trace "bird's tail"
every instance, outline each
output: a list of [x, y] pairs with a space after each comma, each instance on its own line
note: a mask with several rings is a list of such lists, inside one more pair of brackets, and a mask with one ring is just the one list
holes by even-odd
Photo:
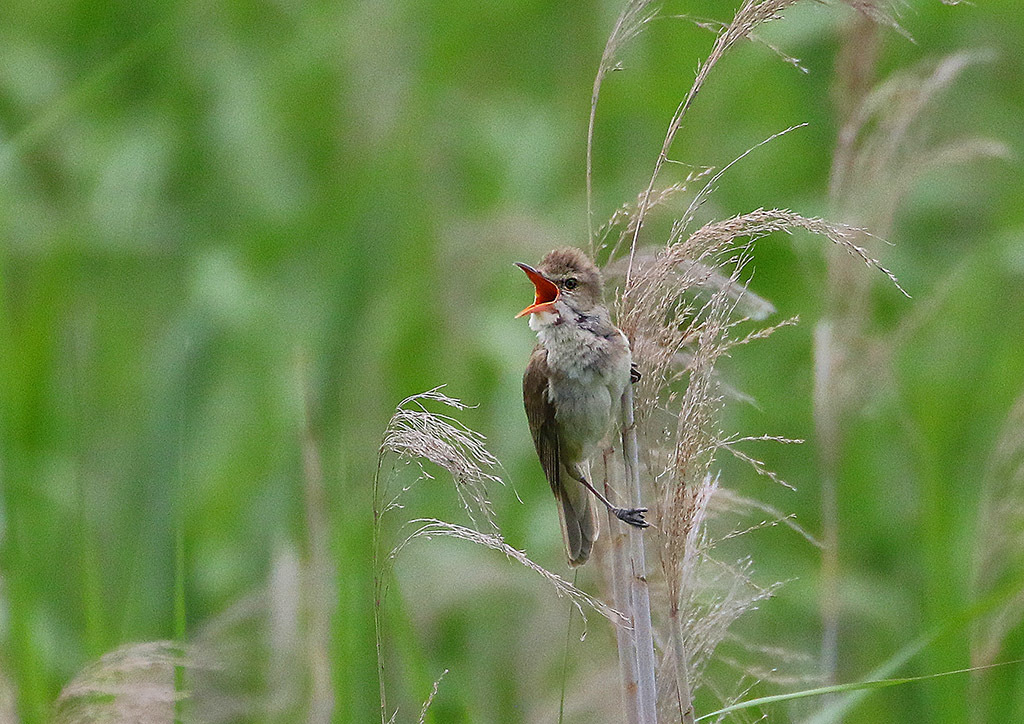
[[588, 560], [599, 533], [599, 521], [593, 497], [587, 489], [563, 470], [560, 483], [556, 495], [559, 504], [558, 509], [569, 565], [575, 567], [582, 565]]

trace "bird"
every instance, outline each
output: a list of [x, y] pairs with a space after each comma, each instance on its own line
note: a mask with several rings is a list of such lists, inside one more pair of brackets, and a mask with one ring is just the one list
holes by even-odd
[[581, 566], [588, 560], [599, 533], [599, 524], [591, 493], [623, 522], [641, 528], [649, 526], [643, 517], [646, 508], [620, 508], [613, 505], [589, 482], [590, 463], [601, 441], [616, 422], [625, 387], [638, 379], [627, 336], [612, 323], [610, 313], [603, 301], [603, 281], [599, 269], [585, 253], [571, 246], [550, 251], [536, 268], [517, 262], [535, 286], [535, 301], [515, 317], [529, 316], [529, 326], [538, 336], [523, 377], [524, 404], [532, 438], [546, 478], [556, 498], [569, 567]]

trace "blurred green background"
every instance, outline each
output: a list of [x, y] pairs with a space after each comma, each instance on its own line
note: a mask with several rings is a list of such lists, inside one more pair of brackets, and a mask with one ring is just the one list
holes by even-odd
[[[511, 318], [533, 294], [513, 261], [535, 262], [552, 246], [586, 243], [584, 159], [591, 84], [620, 2], [33, 2], [11, 0], [0, 11], [0, 390], [2, 401], [0, 532], [0, 678], [24, 724], [48, 721], [61, 688], [90, 661], [124, 643], [189, 636], [265, 583], [281, 550], [315, 557], [317, 513], [329, 532], [329, 684], [336, 722], [369, 722], [379, 715], [373, 641], [370, 490], [381, 432], [400, 399], [437, 385], [477, 407], [459, 417], [486, 435], [509, 484], [491, 493], [507, 541], [554, 571], [565, 573], [555, 511], [534, 455], [521, 407], [520, 376], [534, 339], [524, 321]], [[908, 301], [877, 278], [872, 327], [889, 330], [913, 313], [924, 315], [848, 429], [839, 485], [843, 615], [839, 679], [860, 679], [908, 642], [951, 621], [968, 603], [982, 480], [1002, 422], [1024, 383], [1024, 186], [1014, 157], [927, 173], [900, 208], [885, 259], [914, 298]], [[384, 613], [391, 694], [401, 721], [413, 721], [434, 680], [448, 668], [431, 713], [437, 722], [555, 721], [568, 608], [534, 575], [468, 543], [419, 542], [401, 557]], [[705, 212], [719, 219], [763, 206], [828, 216], [827, 182], [837, 128], [831, 94], [838, 39], [850, 11], [807, 1], [760, 33], [810, 69], [801, 74], [760, 44], [742, 44], [718, 66], [688, 117], [671, 155], [692, 165], [722, 165], [775, 132], [804, 121], [810, 124], [759, 150], [724, 176]], [[824, 299], [824, 241], [800, 235], [763, 240], [754, 251], [752, 288], [802, 324], [733, 354], [725, 378], [758, 402], [726, 408], [725, 430], [806, 438], [808, 444], [755, 450], [798, 491], [787, 491], [726, 460], [724, 483], [788, 512], [812, 532], [819, 532], [819, 475], [812, 416], [812, 332]], [[917, 42], [883, 31], [882, 73], [962, 49], [992, 50], [992, 61], [970, 67], [925, 115], [938, 137], [994, 137], [1019, 154], [1024, 136], [1024, 6], [1014, 0], [955, 6], [919, 0], [905, 4], [901, 21]], [[623, 68], [606, 79], [595, 134], [595, 206], [598, 223], [645, 187], [670, 118], [714, 36], [682, 19], [655, 20], [623, 53]], [[794, 534], [772, 528], [751, 538], [758, 581], [791, 581], [741, 625], [744, 637], [817, 655], [819, 640], [818, 551]], [[851, 722], [1024, 721], [1024, 667], [1008, 667], [974, 684], [965, 676], [875, 693], [846, 718]], [[597, 616], [584, 642], [572, 644], [567, 676], [567, 721], [618, 720], [614, 636]], [[970, 665], [969, 637], [963, 627], [929, 647], [900, 671], [916, 675]], [[412, 489], [406, 514], [461, 520], [451, 485], [440, 476]], [[303, 412], [324, 464], [324, 495], [312, 498], [302, 466]], [[728, 20], [738, 2], [669, 2], [664, 11]], [[1011, 633], [1001, 658], [1024, 656], [1024, 635]], [[600, 592], [596, 571], [587, 568], [579, 585]], [[772, 721], [815, 710], [774, 708]], [[281, 712], [258, 720], [299, 720]]]

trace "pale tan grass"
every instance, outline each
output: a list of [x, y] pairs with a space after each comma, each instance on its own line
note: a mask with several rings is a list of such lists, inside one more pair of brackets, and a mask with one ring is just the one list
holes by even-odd
[[[706, 169], [691, 173], [684, 181], [657, 188], [664, 164], [678, 162], [669, 155], [683, 120], [716, 64], [740, 39], [747, 38], [797, 0], [745, 0], [729, 24], [697, 21], [717, 31], [715, 42], [670, 121], [649, 181], [635, 203], [623, 205], [595, 238], [592, 218], [592, 152], [594, 119], [600, 86], [623, 39], [634, 35], [655, 16], [645, 4], [629, 3], [613, 32], [595, 80], [588, 137], [587, 188], [591, 254], [608, 252], [607, 271], [620, 271], [624, 280], [616, 301], [617, 322], [627, 334], [642, 375], [635, 387], [637, 431], [630, 410], [624, 436], [626, 466], [635, 473], [639, 466], [629, 441], [643, 439], [643, 466], [651, 481], [651, 516], [663, 580], [657, 586], [668, 620], [660, 621], [664, 651], [659, 696], [663, 713], [687, 723], [695, 719], [689, 694], [701, 684], [701, 673], [735, 619], [771, 595], [774, 586], [755, 583], [749, 559], [729, 563], [714, 559], [713, 546], [774, 525], [789, 525], [815, 544], [820, 542], [781, 513], [728, 528], [713, 536], [707, 527], [713, 513], [770, 512], [741, 499], [722, 496], [724, 503], [716, 512], [712, 504], [720, 485], [713, 469], [716, 452], [723, 450], [745, 461], [758, 473], [785, 484], [757, 458], [740, 447], [758, 440], [792, 441], [772, 436], [742, 437], [725, 435], [717, 426], [724, 395], [716, 364], [737, 347], [764, 337], [795, 320], [741, 334], [740, 325], [754, 317], [765, 318], [773, 308], [748, 292], [749, 275], [745, 273], [751, 244], [768, 235], [801, 229], [825, 238], [835, 247], [882, 273], [905, 294], [894, 274], [884, 267], [866, 247], [871, 234], [861, 229], [780, 209], [759, 209], [692, 229], [694, 217], [725, 172], [759, 146], [795, 129], [791, 128], [758, 144], [716, 173]], [[663, 248], [641, 249], [639, 241], [649, 211], [671, 207], [697, 178], [709, 177], [675, 221]], [[890, 5], [870, 0], [846, 0], [859, 14], [902, 32]], [[629, 25], [628, 18], [642, 6], [643, 22]], [[755, 676], [771, 669], [751, 668]]]
[[13, 686], [7, 677], [4, 672], [0, 672], [0, 724], [17, 724], [18, 720], [16, 703], [16, 699]]
[[719, 487], [712, 501], [712, 510], [713, 514], [729, 515], [739, 518], [756, 514], [767, 515], [772, 524], [782, 524], [794, 531], [815, 547], [820, 548], [822, 544], [819, 540], [796, 521], [794, 514], [788, 514], [759, 500], [741, 495], [724, 487]]
[[655, 16], [657, 8], [651, 0], [628, 0], [615, 25], [606, 43], [593, 84], [587, 138], [586, 168], [588, 231], [588, 242], [591, 256], [595, 256], [593, 220], [594, 216], [592, 197], [593, 142], [597, 106], [602, 84], [607, 74], [617, 67], [619, 54], [623, 46], [642, 32], [645, 25]]
[[[618, 320], [634, 342], [635, 358], [640, 361], [644, 376], [638, 385], [641, 428], [647, 462], [653, 480], [656, 505], [652, 512], [664, 590], [666, 656], [662, 659], [662, 681], [675, 681], [677, 686], [660, 689], [662, 711], [687, 711], [680, 694], [698, 689], [704, 668], [734, 620], [771, 594], [772, 588], [756, 585], [749, 574], [751, 563], [747, 560], [729, 564], [716, 560], [709, 552], [717, 540], [706, 531], [709, 507], [719, 483], [711, 471], [715, 453], [720, 448], [736, 450], [744, 438], [723, 436], [716, 427], [722, 399], [714, 366], [735, 345], [756, 337], [735, 335], [740, 275], [749, 258], [731, 233], [741, 229], [757, 234], [761, 226], [737, 223], [703, 227], [685, 241], [673, 244], [639, 266], [619, 297]], [[674, 360], [685, 350], [689, 361], [684, 378], [671, 368]], [[728, 278], [729, 284], [716, 283], [711, 294], [700, 282], [711, 277], [706, 270], [715, 270], [714, 278]], [[764, 526], [756, 524], [727, 532], [726, 537], [734, 538]], [[705, 301], [694, 301], [702, 289]], [[677, 384], [685, 384], [681, 392], [674, 389]]]
[[[741, 296], [734, 290], [747, 288], [741, 276], [749, 260], [749, 244], [771, 234], [801, 229], [819, 235], [867, 265], [883, 272], [897, 285], [895, 277], [858, 244], [860, 230], [783, 210], [760, 209], [724, 220], [709, 222], [685, 237], [678, 235], [665, 247], [636, 266], [619, 297], [618, 320], [628, 335], [639, 343], [635, 348], [644, 376], [639, 385], [641, 431], [650, 452], [657, 506], [654, 510], [668, 616], [666, 637], [673, 654], [665, 659], [666, 673], [678, 680], [678, 690], [699, 688], [703, 670], [735, 620], [772, 594], [776, 586], [754, 583], [750, 559], [728, 563], [711, 556], [713, 545], [783, 522], [788, 516], [732, 528], [716, 539], [706, 532], [710, 503], [718, 486], [711, 469], [717, 452], [722, 449], [748, 463], [757, 472], [781, 484], [786, 482], [740, 445], [758, 440], [797, 442], [776, 436], [730, 436], [720, 433], [717, 422], [724, 399], [715, 369], [720, 359], [741, 345], [764, 337], [793, 320], [741, 334], [738, 327], [743, 318], [738, 312]], [[672, 362], [685, 352], [688, 362], [683, 376], [672, 368]], [[675, 425], [665, 425], [665, 410], [675, 410]], [[671, 696], [661, 702], [666, 711], [672, 707]], [[750, 672], [770, 669], [751, 665]], [[658, 426], [648, 426], [657, 416]]]
[[[598, 230], [596, 240], [599, 252], [607, 249], [607, 258], [610, 262], [607, 268], [608, 273], [614, 272], [624, 277], [629, 272], [628, 257], [622, 258], [622, 251], [639, 227], [641, 219], [639, 211], [642, 205], [648, 214], [659, 208], [668, 208], [679, 197], [684, 195], [695, 183], [704, 179], [716, 170], [712, 166], [689, 170], [683, 180], [652, 191], [650, 197], [645, 197], [645, 193], [641, 192], [634, 202], [623, 203]], [[613, 243], [608, 240], [616, 229], [618, 234]]]
[[[1020, 576], [1024, 568], [1024, 394], [1013, 403], [992, 453], [984, 477], [982, 498], [977, 517], [972, 586], [975, 598], [981, 599]], [[991, 664], [997, 657], [1008, 634], [1016, 628], [1024, 617], [1024, 590], [992, 613], [979, 619], [973, 626], [971, 640], [972, 667]]]
[[[748, 39], [762, 45], [771, 51], [783, 61], [803, 73], [809, 73], [809, 69], [803, 65], [801, 60], [790, 55], [775, 45], [753, 32], [747, 34]], [[688, 14], [671, 15], [659, 14], [657, 18], [672, 18], [687, 21], [706, 30], [719, 34], [727, 27], [727, 23], [713, 19], [700, 17]]]
[[[482, 516], [491, 528], [486, 531], [430, 518], [416, 518], [406, 523], [419, 526], [390, 551], [387, 559], [392, 560], [413, 540], [444, 536], [469, 541], [500, 552], [540, 575], [552, 585], [559, 596], [567, 596], [584, 614], [583, 605], [590, 607], [617, 623], [625, 622], [622, 614], [591, 597], [528, 558], [524, 553], [508, 545], [502, 537], [493, 518], [492, 506], [487, 496], [486, 484], [504, 482], [497, 473], [499, 462], [486, 448], [484, 436], [467, 427], [453, 417], [428, 410], [424, 402], [434, 402], [459, 410], [467, 409], [467, 405], [436, 388], [408, 398], [400, 403], [387, 428], [380, 449], [381, 456], [394, 453], [402, 461], [419, 463], [423, 459], [442, 467], [450, 474], [468, 515], [475, 525]], [[379, 517], [390, 511], [402, 509], [401, 496], [409, 487], [404, 488], [388, 500], [385, 492]], [[421, 474], [428, 477], [429, 473], [421, 468]]]
[[[722, 449], [748, 463], [756, 472], [784, 485], [785, 481], [739, 446], [757, 440], [796, 442], [779, 436], [726, 436], [717, 428], [723, 397], [715, 366], [736, 347], [767, 336], [795, 319], [740, 334], [739, 325], [748, 319], [740, 310], [748, 283], [742, 277], [750, 258], [750, 244], [774, 233], [802, 230], [817, 234], [899, 285], [894, 275], [869, 254], [859, 242], [863, 234], [859, 229], [778, 209], [760, 209], [724, 220], [708, 222], [688, 235], [683, 233], [699, 203], [693, 201], [673, 227], [667, 245], [656, 251], [631, 252], [625, 280], [617, 302], [617, 321], [630, 338], [643, 375], [637, 386], [637, 414], [655, 494], [653, 512], [667, 615], [664, 637], [671, 655], [664, 658], [662, 676], [676, 680], [675, 692], [662, 690], [661, 709], [686, 712], [680, 694], [700, 687], [703, 670], [734, 621], [773, 593], [776, 584], [760, 585], [754, 582], [749, 558], [729, 563], [710, 555], [714, 545], [787, 520], [788, 515], [735, 527], [714, 538], [707, 531], [710, 503], [719, 484], [711, 469], [717, 452]], [[714, 189], [715, 175], [696, 196], [701, 199]], [[681, 358], [687, 362], [681, 371], [676, 364]], [[642, 203], [636, 212], [638, 225]]]
[[509, 545], [500, 534], [483, 532], [463, 526], [435, 519], [424, 518], [409, 520], [409, 525], [414, 526], [415, 530], [400, 541], [391, 552], [390, 557], [395, 559], [406, 546], [417, 540], [430, 540], [435, 537], [447, 537], [470, 542], [501, 553], [511, 561], [515, 561], [537, 574], [552, 586], [558, 597], [567, 597], [586, 622], [586, 610], [596, 611], [616, 625], [629, 627], [629, 621], [622, 613], [584, 592], [566, 580], [536, 563], [522, 551]]
[[108, 653], [86, 667], [63, 688], [56, 702], [54, 720], [55, 724], [91, 724], [95, 722], [108, 722], [112, 724], [170, 724], [175, 720], [175, 704], [187, 696], [186, 692], [175, 690], [175, 667], [183, 667], [193, 672], [197, 671], [205, 665], [200, 659], [171, 641], [155, 641], [124, 646]]
[[426, 719], [427, 714], [438, 692], [440, 684], [444, 677], [449, 672], [446, 668], [434, 683], [430, 693], [422, 706], [418, 720], [418, 724], [424, 724]]
[[[815, 670], [818, 663], [816, 658], [806, 653], [776, 646], [763, 646], [748, 641], [730, 632], [724, 639], [731, 645], [737, 647], [748, 655], [742, 660], [722, 655], [717, 656], [718, 661], [759, 682], [767, 682], [777, 685], [790, 687], [796, 685], [809, 686], [820, 685], [822, 678], [821, 674]], [[750, 659], [772, 661], [772, 668], [751, 666]]]
[[[399, 459], [420, 465], [421, 478], [431, 478], [430, 473], [422, 467], [421, 461], [427, 461], [441, 467], [450, 474], [461, 504], [475, 526], [483, 522], [496, 530], [492, 506], [486, 492], [489, 485], [503, 483], [497, 471], [500, 467], [498, 460], [487, 450], [484, 437], [449, 415], [429, 411], [424, 403], [432, 402], [457, 410], [464, 410], [469, 406], [441, 392], [442, 386], [408, 397], [400, 403], [386, 429], [379, 451], [381, 460], [388, 453], [396, 455]], [[387, 500], [388, 492], [385, 485], [383, 513], [398, 505], [397, 499], [407, 488]]]
[[[523, 552], [505, 543], [495, 520], [487, 488], [493, 484], [503, 484], [498, 460], [487, 450], [484, 437], [452, 416], [429, 409], [428, 404], [461, 411], [469, 406], [435, 388], [426, 392], [406, 398], [398, 406], [384, 433], [378, 456], [378, 466], [373, 485], [374, 510], [373, 547], [375, 578], [374, 613], [382, 724], [395, 720], [397, 710], [391, 710], [387, 702], [381, 609], [386, 599], [389, 578], [397, 557], [413, 542], [443, 537], [466, 541], [500, 553], [534, 572], [550, 585], [559, 597], [567, 597], [585, 620], [587, 610], [594, 610], [619, 626], [629, 626], [629, 620], [620, 612], [536, 563]], [[392, 457], [399, 462], [419, 466], [419, 480], [432, 478], [424, 463], [429, 462], [448, 472], [472, 527], [431, 518], [419, 517], [397, 522], [400, 528], [411, 525], [414, 529], [388, 550], [383, 547], [384, 519], [405, 508], [404, 495], [415, 482], [405, 483], [396, 491], [391, 486], [397, 476], [396, 470], [385, 471], [385, 462]], [[421, 712], [423, 717], [436, 692], [436, 683]]]
[[[924, 173], [935, 168], [982, 158], [1008, 155], [1003, 144], [985, 138], [939, 139], [934, 124], [927, 124], [927, 112], [967, 67], [987, 59], [987, 53], [962, 52], [897, 71], [879, 83], [875, 78], [881, 40], [877, 26], [868, 21], [851, 24], [845, 32], [837, 70], [838, 105], [840, 126], [830, 174], [830, 197], [835, 214], [884, 238], [892, 235], [897, 208]], [[838, 538], [839, 461], [845, 441], [843, 421], [891, 383], [891, 360], [910, 333], [920, 325], [922, 313], [909, 315], [892, 333], [880, 334], [871, 330], [871, 278], [838, 254], [829, 254], [825, 295], [826, 313], [815, 329], [815, 356], [814, 416], [822, 474], [822, 570], [823, 666], [828, 681], [834, 681], [838, 658], [838, 636], [840, 609]], [[918, 310], [933, 310], [944, 293], [941, 287]], [[877, 15], [867, 11], [866, 16], [878, 21]]]
[[933, 141], [929, 128], [921, 123], [928, 107], [970, 66], [990, 59], [992, 54], [983, 52], [957, 52], [937, 61], [927, 61], [916, 67], [896, 72], [864, 93], [863, 97], [851, 103], [852, 109], [841, 130], [830, 178], [830, 194], [846, 216], [851, 216], [883, 236], [889, 235], [896, 208], [924, 171], [940, 166], [962, 163], [979, 158], [1005, 157], [1009, 154], [1005, 144], [992, 139], [971, 137], [949, 141]]
[[[860, 13], [877, 25], [886, 26], [894, 30], [909, 40], [912, 40], [911, 35], [896, 21], [896, 8], [899, 3], [895, 0], [884, 2], [877, 0], [842, 0], [842, 2]], [[954, 5], [959, 0], [953, 0]]]
[[632, 273], [632, 262], [638, 243], [639, 237], [652, 195], [662, 168], [669, 159], [670, 151], [682, 122], [698, 93], [705, 83], [711, 70], [730, 48], [738, 41], [749, 36], [756, 28], [764, 23], [778, 18], [783, 9], [793, 4], [798, 0], [745, 0], [730, 23], [719, 33], [707, 58], [700, 64], [690, 89], [678, 106], [670, 122], [649, 182], [637, 209], [637, 221], [630, 243], [630, 265], [626, 275], [627, 283]]
[[[680, 277], [675, 280], [678, 285], [687, 287], [707, 298], [718, 292], [724, 292], [741, 317], [758, 321], [763, 320], [777, 312], [772, 303], [749, 289], [748, 285], [737, 281], [717, 268], [699, 261], [694, 261], [684, 265], [677, 265], [672, 272]], [[617, 281], [625, 277], [628, 262], [627, 258], [614, 258], [603, 269], [606, 280]], [[645, 269], [657, 263], [659, 248], [645, 247], [638, 251], [634, 257], [634, 268]], [[684, 366], [689, 366], [693, 358], [687, 357], [678, 361]]]
[[243, 721], [310, 719], [319, 716], [319, 701], [310, 697], [316, 675], [316, 663], [309, 654], [322, 644], [310, 640], [320, 635], [315, 623], [317, 603], [308, 599], [309, 579], [317, 571], [311, 562], [305, 562], [292, 544], [281, 544], [274, 553], [268, 583], [243, 596], [197, 628], [189, 642], [189, 651], [208, 665], [200, 672], [187, 671], [190, 695], [189, 709], [195, 720], [208, 724], [226, 724]]

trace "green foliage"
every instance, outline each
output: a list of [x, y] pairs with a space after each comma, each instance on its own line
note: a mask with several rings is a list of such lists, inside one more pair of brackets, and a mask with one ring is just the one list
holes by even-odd
[[[532, 295], [513, 261], [534, 262], [555, 244], [586, 244], [584, 166], [591, 83], [618, 5], [556, 2], [52, 3], [10, 0], [0, 25], [0, 685], [11, 684], [23, 724], [48, 721], [61, 688], [90, 661], [124, 643], [188, 637], [266, 581], [283, 541], [311, 555], [301, 444], [304, 395], [323, 462], [332, 578], [330, 670], [336, 722], [366, 722], [378, 716], [373, 627], [371, 484], [380, 435], [399, 399], [439, 384], [477, 406], [459, 418], [486, 435], [512, 486], [491, 491], [497, 517], [508, 543], [561, 572], [556, 517], [529, 440], [518, 389], [533, 335], [514, 315]], [[917, 312], [924, 316], [849, 429], [839, 484], [843, 614], [839, 678], [854, 681], [967, 608], [981, 480], [1005, 414], [1024, 387], [1024, 181], [1014, 159], [927, 173], [901, 208], [884, 260], [915, 299], [878, 283], [870, 323], [885, 331]], [[397, 564], [386, 617], [401, 720], [412, 720], [442, 670], [449, 669], [430, 711], [437, 721], [551, 721], [558, 707], [567, 608], [541, 582], [493, 553], [443, 541], [413, 545]], [[811, 125], [768, 144], [725, 175], [705, 211], [718, 219], [764, 206], [828, 216], [827, 179], [835, 132], [830, 95], [841, 9], [804, 2], [762, 34], [812, 71], [802, 75], [760, 44], [744, 44], [715, 71], [679, 134], [671, 156], [688, 164], [721, 166], [767, 136], [806, 120]], [[788, 512], [817, 532], [819, 479], [813, 445], [811, 333], [822, 306], [822, 245], [798, 238], [764, 242], [754, 250], [752, 289], [803, 323], [734, 353], [726, 380], [758, 401], [727, 408], [725, 429], [809, 439], [808, 446], [758, 449], [766, 464], [799, 489], [794, 494], [725, 460], [724, 484]], [[598, 224], [645, 187], [669, 119], [713, 36], [685, 21], [662, 18], [624, 50], [623, 70], [606, 77], [595, 128], [595, 211]], [[902, 21], [918, 43], [885, 33], [882, 72], [964, 48], [997, 52], [941, 97], [928, 124], [961, 135], [985, 135], [1021, 149], [1024, 8], [1010, 0], [953, 7], [921, 0]], [[844, 721], [1010, 722], [1024, 711], [1019, 669], [1010, 666], [975, 678], [951, 677], [874, 693]], [[780, 527], [757, 533], [760, 580], [791, 580], [742, 629], [742, 637], [815, 653], [819, 644], [818, 551]], [[612, 634], [597, 619], [569, 658], [565, 720], [614, 721], [618, 706]], [[927, 647], [899, 673], [914, 676], [969, 666], [969, 639], [963, 631]], [[409, 491], [410, 514], [462, 520], [451, 488], [427, 483]], [[726, 19], [736, 3], [678, 2], [669, 9]], [[1024, 637], [1016, 629], [1006, 641], [1005, 658], [1024, 654]], [[586, 568], [579, 585], [598, 593], [600, 576]], [[765, 683], [754, 694], [790, 690]]]

